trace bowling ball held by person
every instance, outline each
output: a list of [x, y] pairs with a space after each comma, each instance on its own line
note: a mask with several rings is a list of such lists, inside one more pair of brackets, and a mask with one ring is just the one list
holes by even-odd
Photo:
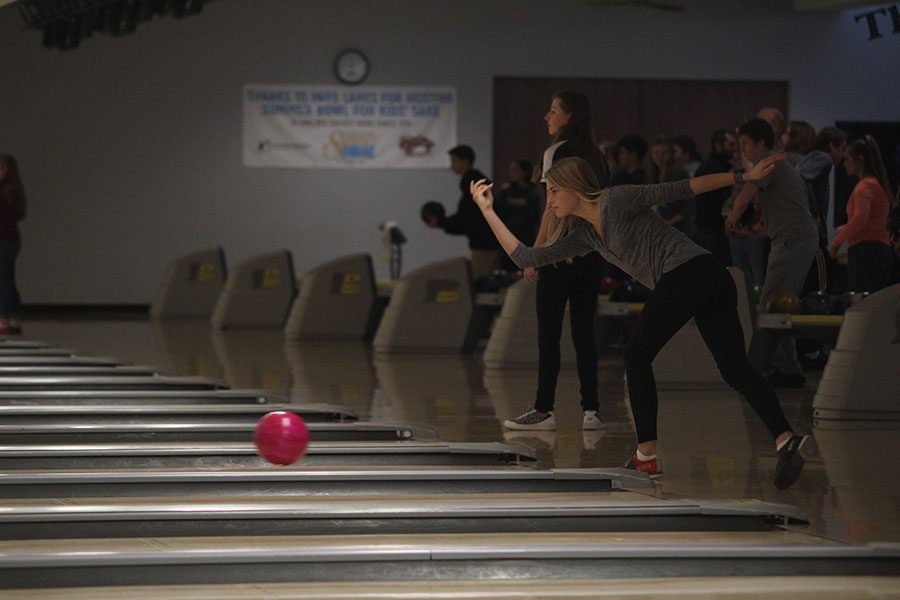
[[421, 207], [420, 216], [422, 220], [427, 226], [436, 228], [440, 226], [440, 222], [446, 217], [446, 210], [442, 203], [434, 201], [428, 201]]
[[309, 431], [303, 419], [299, 416], [293, 413], [285, 411], [276, 411], [264, 415], [259, 421], [255, 431], [254, 442], [260, 455], [270, 463], [278, 465], [290, 465], [300, 459], [306, 452], [309, 440]]

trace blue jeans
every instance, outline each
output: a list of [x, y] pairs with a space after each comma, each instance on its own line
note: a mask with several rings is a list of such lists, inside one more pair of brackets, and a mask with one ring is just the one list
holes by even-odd
[[0, 319], [18, 315], [21, 308], [21, 299], [15, 281], [15, 264], [20, 248], [20, 243], [0, 242]]
[[728, 239], [733, 265], [746, 269], [751, 273], [752, 283], [762, 285], [766, 276], [767, 250], [768, 238], [763, 237], [755, 238], [729, 234]]

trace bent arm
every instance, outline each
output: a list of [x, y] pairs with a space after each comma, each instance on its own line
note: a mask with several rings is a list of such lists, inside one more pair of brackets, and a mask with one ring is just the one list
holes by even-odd
[[493, 209], [493, 196], [491, 192], [492, 184], [487, 184], [482, 180], [473, 183], [471, 188], [474, 201], [481, 211], [483, 216], [503, 249], [520, 268], [535, 267], [553, 263], [579, 255], [585, 254], [593, 249], [590, 244], [579, 239], [575, 232], [557, 242], [551, 246], [534, 248], [525, 247], [507, 227]]
[[731, 230], [736, 228], [741, 218], [749, 205], [758, 194], [758, 187], [751, 185], [744, 185], [735, 197], [731, 210], [728, 215], [726, 221], [726, 229]]
[[488, 208], [482, 211], [485, 219], [494, 233], [503, 249], [519, 268], [538, 267], [559, 262], [566, 259], [586, 254], [594, 249], [591, 245], [585, 242], [574, 232], [550, 246], [536, 247], [528, 247], [521, 243], [509, 230], [499, 217], [492, 209]]
[[511, 256], [518, 246], [522, 245], [520, 241], [508, 228], [492, 208], [482, 209], [482, 214], [504, 251]]
[[848, 219], [847, 223], [836, 230], [832, 246], [838, 246], [851, 237], [854, 237], [863, 230], [868, 221], [873, 198], [869, 191], [864, 189], [856, 189], [851, 198], [853, 209], [853, 216]]

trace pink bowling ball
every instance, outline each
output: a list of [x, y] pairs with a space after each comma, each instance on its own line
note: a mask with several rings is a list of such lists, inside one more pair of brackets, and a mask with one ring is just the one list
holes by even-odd
[[260, 455], [268, 462], [279, 465], [289, 465], [295, 462], [305, 454], [309, 440], [309, 431], [303, 419], [294, 413], [283, 411], [275, 411], [267, 414], [260, 419], [255, 430], [254, 441]]

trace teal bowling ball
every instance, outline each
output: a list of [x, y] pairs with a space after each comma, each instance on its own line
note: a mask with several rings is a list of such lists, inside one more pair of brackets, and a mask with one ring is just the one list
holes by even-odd
[[843, 315], [847, 309], [861, 301], [869, 295], [867, 292], [856, 292], [848, 291], [834, 298], [832, 304], [832, 314]]
[[814, 315], [828, 315], [831, 310], [831, 298], [826, 294], [819, 291], [811, 292], [804, 296], [801, 302], [801, 309], [803, 314]]

